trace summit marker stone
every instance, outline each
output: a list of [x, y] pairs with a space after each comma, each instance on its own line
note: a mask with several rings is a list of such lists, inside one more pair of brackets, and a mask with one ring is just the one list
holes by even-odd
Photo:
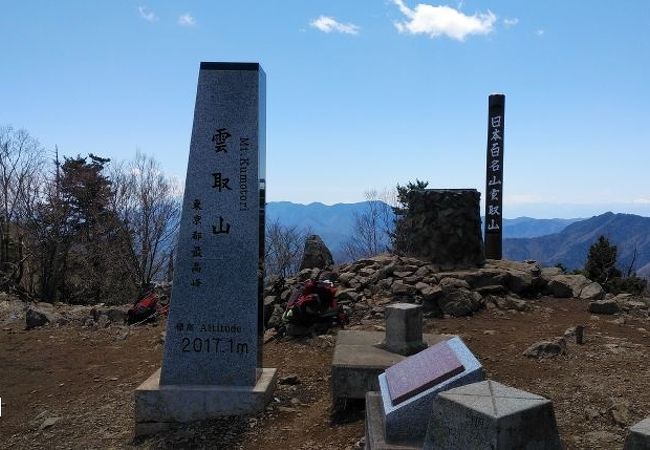
[[162, 368], [136, 390], [136, 428], [146, 432], [146, 424], [202, 420], [221, 415], [253, 413], [265, 407], [276, 381], [276, 369], [261, 369], [263, 323], [262, 315], [265, 191], [265, 74], [259, 64], [237, 63], [201, 63], [183, 205], [170, 312], [168, 319]]

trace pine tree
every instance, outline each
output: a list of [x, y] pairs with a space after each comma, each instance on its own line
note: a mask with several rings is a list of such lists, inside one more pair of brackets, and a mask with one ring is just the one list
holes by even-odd
[[405, 186], [396, 185], [398, 206], [393, 208], [395, 216], [395, 225], [394, 230], [391, 234], [392, 249], [395, 254], [402, 255], [409, 255], [412, 250], [412, 241], [411, 239], [414, 229], [413, 223], [409, 217], [409, 212], [411, 205], [411, 192], [419, 190], [423, 190], [427, 188], [429, 182], [416, 179], [415, 183], [410, 182]]
[[601, 235], [595, 243], [590, 247], [587, 260], [585, 265], [585, 269], [588, 278], [603, 285], [612, 279], [621, 277], [621, 272], [616, 268], [617, 254], [617, 247], [611, 244], [605, 236]]

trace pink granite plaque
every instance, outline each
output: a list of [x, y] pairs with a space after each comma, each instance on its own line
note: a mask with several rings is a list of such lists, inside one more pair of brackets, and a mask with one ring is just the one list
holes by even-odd
[[441, 342], [426, 349], [390, 367], [385, 371], [388, 388], [392, 403], [396, 405], [462, 372], [465, 368], [445, 341]]

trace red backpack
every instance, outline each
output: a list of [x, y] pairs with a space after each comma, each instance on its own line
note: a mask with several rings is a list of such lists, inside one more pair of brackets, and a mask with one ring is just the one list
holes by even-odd
[[321, 322], [337, 322], [342, 324], [346, 322], [346, 316], [340, 311], [335, 298], [336, 292], [336, 288], [331, 281], [318, 281], [310, 279], [304, 282], [303, 288], [299, 295], [292, 296], [288, 301], [285, 314], [285, 318], [290, 322], [307, 326]]
[[153, 320], [157, 314], [167, 315], [168, 305], [161, 305], [159, 302], [159, 298], [155, 290], [151, 289], [138, 299], [134, 305], [128, 311], [128, 325], [144, 322], [148, 320]]

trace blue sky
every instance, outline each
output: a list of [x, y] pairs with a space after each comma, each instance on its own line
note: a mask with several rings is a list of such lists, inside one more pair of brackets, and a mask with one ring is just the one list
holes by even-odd
[[267, 171], [268, 199], [328, 203], [360, 201], [365, 190], [386, 188], [418, 178], [437, 188], [484, 188], [487, 97], [493, 91], [506, 93], [504, 216], [569, 217], [597, 214], [609, 209], [650, 215], [650, 2], [645, 0], [601, 1], [478, 1], [417, 3], [409, 0], [140, 1], [136, 0], [0, 1], [0, 124], [26, 129], [51, 151], [56, 144], [66, 156], [91, 152], [118, 160], [132, 158], [137, 148], [158, 158], [166, 171], [182, 179], [186, 170], [199, 61], [260, 61], [267, 74]]

